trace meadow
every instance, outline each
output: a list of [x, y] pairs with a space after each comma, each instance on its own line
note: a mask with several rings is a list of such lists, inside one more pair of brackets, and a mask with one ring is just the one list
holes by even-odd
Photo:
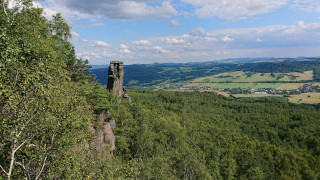
[[295, 95], [290, 95], [290, 97], [288, 97], [289, 101], [289, 102], [301, 104], [315, 104], [320, 103], [320, 93], [301, 93], [303, 94]]
[[[291, 95], [288, 97], [287, 98], [289, 102], [299, 104], [316, 104], [320, 103], [320, 93], [304, 93], [296, 95]], [[256, 98], [273, 97], [283, 97], [283, 95], [275, 95], [267, 94], [263, 95], [251, 94], [233, 94], [234, 97], [239, 98]], [[229, 94], [217, 93], [227, 97], [231, 97], [230, 96]]]
[[312, 70], [310, 71], [306, 71], [302, 73], [297, 72], [283, 73], [256, 73], [240, 71], [222, 73], [212, 76], [203, 77], [194, 79], [192, 82], [203, 83], [213, 83], [230, 82], [234, 83], [245, 82], [263, 82], [272, 81], [276, 82], [289, 81], [296, 81], [294, 82], [313, 80], [313, 72]]

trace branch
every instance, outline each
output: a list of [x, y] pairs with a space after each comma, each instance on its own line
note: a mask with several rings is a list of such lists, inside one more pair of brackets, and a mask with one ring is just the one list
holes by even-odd
[[10, 180], [11, 174], [12, 174], [12, 170], [14, 165], [15, 155], [16, 150], [15, 146], [16, 147], [17, 140], [18, 139], [14, 138], [12, 140], [13, 142], [12, 143], [11, 154], [10, 159], [10, 163], [8, 173], [7, 175], [9, 180]]
[[[26, 175], [28, 175], [26, 171], [26, 168], [24, 164], [24, 159], [22, 159], [22, 163], [16, 161], [15, 163], [19, 165], [23, 168], [25, 177], [26, 180], [28, 180], [28, 176]], [[30, 178], [29, 177], [29, 179], [30, 179]]]
[[14, 153], [20, 149], [26, 142], [28, 139], [26, 140], [21, 144], [14, 150]]
[[25, 170], [26, 169], [23, 163], [17, 162], [18, 161], [14, 162], [18, 165], [19, 165]]
[[0, 165], [0, 167], [4, 173], [5, 173], [8, 177], [9, 173], [5, 171], [3, 167]]
[[[3, 2], [2, 2], [2, 7], [5, 14], [8, 20], [8, 24], [10, 20], [8, 15], [6, 11], [5, 2], [6, 0], [3, 0]], [[9, 1], [7, 0], [7, 1]]]
[[35, 180], [37, 180], [40, 176], [43, 170], [45, 165], [46, 165], [46, 162], [47, 156], [46, 156], [43, 163], [42, 167], [39, 173], [36, 177]]
[[6, 16], [8, 17], [7, 13], [5, 9], [5, 0], [3, 0], [2, 5], [3, 10]]

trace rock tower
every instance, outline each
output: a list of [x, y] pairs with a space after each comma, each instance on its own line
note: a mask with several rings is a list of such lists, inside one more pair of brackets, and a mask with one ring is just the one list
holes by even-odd
[[117, 95], [122, 96], [123, 96], [123, 77], [124, 73], [123, 62], [121, 61], [110, 61], [110, 64], [108, 72], [108, 78], [107, 89], [109, 89], [109, 91], [113, 90]]
[[123, 81], [124, 71], [123, 62], [121, 61], [110, 61], [110, 64], [108, 72], [108, 79], [107, 88], [109, 91], [113, 90], [117, 95], [123, 97], [129, 101], [131, 101], [131, 99], [128, 95], [127, 91], [123, 87]]

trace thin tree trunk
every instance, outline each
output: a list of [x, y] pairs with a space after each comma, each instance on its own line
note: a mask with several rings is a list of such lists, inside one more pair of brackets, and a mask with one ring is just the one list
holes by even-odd
[[11, 179], [12, 171], [14, 163], [15, 157], [16, 147], [17, 139], [15, 138], [13, 138], [13, 144], [11, 150], [11, 154], [10, 161], [9, 170], [7, 176], [8, 176], [8, 180], [9, 180]]

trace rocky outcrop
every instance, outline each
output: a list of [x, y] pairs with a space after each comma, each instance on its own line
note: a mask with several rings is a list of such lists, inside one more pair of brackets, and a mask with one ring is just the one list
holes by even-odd
[[[94, 138], [91, 142], [91, 144], [95, 149], [96, 152], [101, 153], [105, 153], [109, 154], [113, 157], [113, 152], [116, 147], [115, 144], [115, 136], [112, 129], [116, 127], [115, 119], [113, 118], [111, 113], [108, 111], [106, 111], [102, 113], [101, 112], [98, 124], [96, 124], [96, 128], [95, 128], [91, 126], [90, 129], [93, 134], [95, 134]], [[127, 92], [127, 90], [123, 88], [123, 77], [124, 73], [123, 62], [121, 61], [111, 61], [108, 73], [108, 81], [107, 88], [109, 91], [113, 91], [119, 96], [123, 97], [129, 101], [131, 101], [131, 99]]]
[[107, 88], [109, 91], [113, 90], [117, 95], [122, 96], [123, 96], [123, 77], [124, 73], [123, 62], [121, 61], [110, 61], [110, 64], [108, 72], [108, 79]]
[[116, 127], [116, 124], [114, 119], [109, 111], [107, 111], [100, 114], [100, 121], [98, 127], [99, 128], [95, 128], [91, 127], [91, 132], [97, 135], [95, 139], [92, 143], [94, 146], [97, 152], [104, 152], [107, 150], [112, 157], [113, 155], [113, 151], [115, 148], [115, 136], [112, 129]]
[[128, 94], [127, 90], [124, 88], [123, 89], [123, 93], [124, 91], [123, 96], [124, 98], [130, 102], [131, 102], [131, 98]]
[[123, 62], [121, 61], [110, 61], [110, 64], [108, 72], [108, 79], [107, 88], [110, 92], [111, 91], [113, 90], [118, 96], [123, 97], [129, 101], [131, 101], [131, 99], [126, 90], [126, 89], [123, 88], [123, 81], [124, 71]]

